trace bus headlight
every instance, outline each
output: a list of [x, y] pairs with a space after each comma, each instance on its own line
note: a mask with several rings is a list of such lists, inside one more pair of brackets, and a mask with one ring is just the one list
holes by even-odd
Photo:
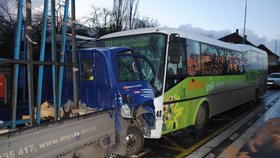
[[133, 118], [131, 112], [131, 110], [127, 104], [125, 104], [121, 106], [121, 114], [123, 118]]

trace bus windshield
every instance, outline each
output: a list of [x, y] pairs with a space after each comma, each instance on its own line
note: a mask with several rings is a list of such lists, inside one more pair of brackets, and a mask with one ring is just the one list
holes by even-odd
[[123, 46], [132, 48], [135, 52], [140, 54], [144, 56], [149, 59], [153, 66], [155, 70], [156, 76], [155, 82], [153, 82], [153, 86], [156, 88], [158, 97], [161, 93], [162, 95], [163, 83], [163, 79], [164, 71], [166, 48], [167, 39], [167, 35], [158, 33], [152, 33], [150, 34], [143, 34], [120, 37], [109, 38], [107, 39], [102, 39], [98, 41], [98, 46], [101, 47], [106, 47]]

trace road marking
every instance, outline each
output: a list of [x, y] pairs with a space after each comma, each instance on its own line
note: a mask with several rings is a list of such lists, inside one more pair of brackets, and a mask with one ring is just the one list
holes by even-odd
[[204, 158], [215, 158], [217, 156], [215, 155], [216, 154], [210, 153]]
[[167, 137], [166, 136], [162, 136], [163, 140], [164, 138], [165, 140], [166, 141], [174, 147], [176, 147], [174, 148], [178, 150], [176, 151], [185, 151], [185, 148], [182, 147], [171, 140]]
[[234, 120], [228, 124], [211, 134], [207, 137], [203, 139], [197, 143], [193, 145], [187, 149], [183, 152], [176, 156], [176, 158], [181, 158], [186, 156], [190, 154], [194, 151], [200, 147], [204, 144], [208, 142], [215, 137], [225, 130], [231, 126], [244, 116], [243, 115], [239, 117], [235, 120]]
[[230, 140], [234, 140], [240, 135], [238, 133], [234, 133], [233, 135], [229, 137]]
[[166, 145], [160, 145], [160, 147], [161, 147], [175, 151], [182, 152], [185, 150], [175, 148], [175, 147], [170, 146]]
[[[250, 122], [246, 123], [246, 126], [250, 126], [254, 123], [252, 121], [248, 121]], [[266, 108], [266, 110], [267, 110], [267, 109]]]

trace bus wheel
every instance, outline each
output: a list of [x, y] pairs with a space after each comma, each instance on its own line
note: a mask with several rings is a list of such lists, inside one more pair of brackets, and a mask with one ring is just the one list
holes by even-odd
[[125, 138], [126, 149], [126, 153], [125, 156], [129, 156], [139, 153], [142, 148], [144, 144], [144, 137], [140, 129], [134, 126], [130, 126], [127, 131], [127, 134]]
[[255, 91], [253, 101], [252, 99], [249, 103], [250, 106], [252, 106], [258, 103], [258, 90], [256, 89]]
[[207, 106], [206, 104], [202, 104], [199, 108], [197, 113], [194, 127], [197, 130], [201, 130], [204, 126], [206, 123], [208, 119], [208, 113]]

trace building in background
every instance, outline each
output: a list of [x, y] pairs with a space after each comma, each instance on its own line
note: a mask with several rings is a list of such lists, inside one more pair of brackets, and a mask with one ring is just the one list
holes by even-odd
[[[219, 39], [219, 40], [230, 43], [239, 44], [243, 44], [243, 37], [239, 35], [239, 31], [240, 30], [236, 29], [236, 32], [233, 33], [223, 37]], [[247, 36], [245, 36], [245, 44], [250, 45], [256, 47], [256, 46], [247, 40]]]
[[264, 45], [262, 44], [261, 44], [258, 46], [256, 47], [267, 52], [268, 56], [268, 64], [269, 68], [271, 66], [276, 66], [280, 63], [278, 62], [279, 60], [279, 56], [275, 54]]

